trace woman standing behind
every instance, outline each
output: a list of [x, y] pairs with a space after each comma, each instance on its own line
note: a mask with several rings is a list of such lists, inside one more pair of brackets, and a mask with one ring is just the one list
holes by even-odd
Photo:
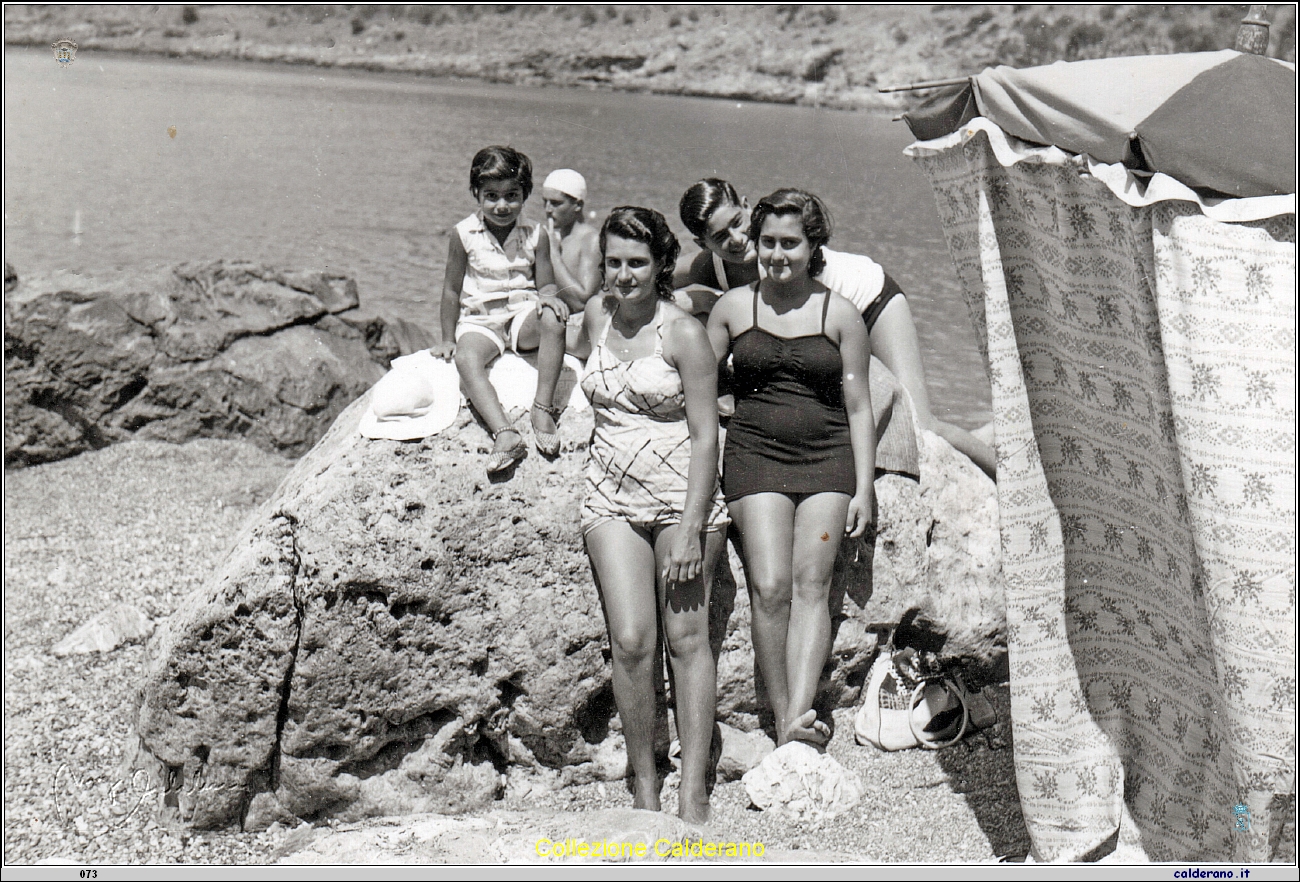
[[712, 310], [707, 329], [719, 362], [732, 354], [736, 409], [729, 425], [724, 456], [723, 480], [727, 503], [739, 529], [751, 595], [754, 649], [774, 710], [779, 744], [794, 740], [823, 744], [830, 733], [812, 708], [820, 675], [831, 648], [831, 626], [828, 602], [832, 573], [841, 536], [861, 536], [872, 519], [875, 442], [868, 374], [870, 341], [858, 310], [815, 280], [831, 230], [829, 215], [817, 196], [784, 188], [761, 200], [754, 210], [748, 238], [754, 242], [764, 279], [726, 292]]
[[609, 628], [613, 661], [613, 686], [635, 781], [635, 807], [659, 811], [660, 801], [653, 746], [655, 714], [654, 663], [661, 622], [673, 678], [677, 728], [683, 754], [679, 815], [688, 822], [704, 823], [709, 811], [706, 777], [716, 704], [716, 669], [708, 637], [708, 613], [712, 576], [723, 552], [728, 518], [717, 483], [719, 425], [716, 404], [716, 363], [704, 327], [671, 302], [671, 278], [679, 247], [662, 214], [642, 207], [616, 207], [599, 232], [605, 290], [602, 308], [587, 308], [577, 354], [591, 353], [580, 385], [593, 404], [595, 419], [581, 525]]

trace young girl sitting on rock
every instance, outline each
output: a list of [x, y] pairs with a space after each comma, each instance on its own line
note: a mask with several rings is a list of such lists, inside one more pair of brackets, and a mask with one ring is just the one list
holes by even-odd
[[441, 308], [442, 343], [430, 349], [436, 357], [454, 358], [465, 393], [493, 436], [495, 444], [486, 468], [489, 475], [508, 470], [526, 456], [527, 449], [520, 432], [511, 424], [488, 377], [488, 366], [509, 348], [521, 353], [537, 350], [538, 387], [531, 414], [535, 442], [542, 455], [556, 456], [560, 445], [556, 422], [561, 411], [552, 404], [562, 368], [569, 308], [557, 295], [549, 241], [542, 227], [521, 218], [524, 204], [532, 190], [532, 164], [527, 156], [509, 147], [491, 146], [478, 151], [471, 164], [470, 189], [479, 205], [478, 211], [456, 224], [450, 241]]

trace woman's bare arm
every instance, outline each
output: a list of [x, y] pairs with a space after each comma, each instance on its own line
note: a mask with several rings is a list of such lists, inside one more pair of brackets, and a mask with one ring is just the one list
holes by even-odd
[[717, 480], [719, 437], [719, 424], [717, 406], [717, 365], [708, 335], [697, 320], [683, 312], [666, 304], [660, 308], [672, 310], [675, 315], [666, 321], [664, 329], [664, 358], [680, 374], [685, 397], [687, 422], [691, 445], [686, 499], [680, 527], [673, 537], [666, 566], [668, 577], [674, 581], [686, 581], [700, 575], [702, 555], [700, 536], [711, 507]]
[[717, 362], [720, 363], [727, 358], [733, 333], [732, 325], [734, 311], [742, 296], [734, 292], [747, 289], [734, 289], [722, 296], [713, 307], [707, 323], [707, 335]]
[[585, 362], [590, 356], [594, 347], [594, 342], [598, 337], [604, 323], [607, 319], [600, 305], [600, 298], [593, 296], [584, 312], [580, 333], [572, 345], [567, 351]]
[[870, 395], [869, 364], [872, 345], [861, 316], [851, 303], [837, 295], [829, 295], [833, 297], [829, 310], [827, 333], [838, 340], [843, 369], [842, 375], [845, 404], [849, 422], [856, 476], [855, 493], [850, 503], [845, 532], [854, 537], [861, 535], [874, 518], [874, 487], [876, 442], [874, 420]]

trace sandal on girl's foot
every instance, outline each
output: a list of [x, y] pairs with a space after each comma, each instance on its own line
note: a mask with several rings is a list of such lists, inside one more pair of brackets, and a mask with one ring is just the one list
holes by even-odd
[[516, 443], [507, 448], [493, 451], [486, 466], [486, 472], [490, 475], [506, 471], [524, 459], [527, 453], [527, 447], [520, 432], [511, 426], [507, 426], [493, 433], [494, 441], [498, 443], [501, 436], [512, 432], [518, 437]]
[[[554, 457], [559, 454], [561, 446], [561, 440], [557, 431], [548, 432], [538, 429], [534, 419], [533, 424], [533, 432], [536, 446], [539, 452], [546, 457]], [[557, 429], [559, 420], [562, 413], [562, 408], [548, 406], [534, 400], [532, 407], [533, 414], [540, 412], [550, 416]]]

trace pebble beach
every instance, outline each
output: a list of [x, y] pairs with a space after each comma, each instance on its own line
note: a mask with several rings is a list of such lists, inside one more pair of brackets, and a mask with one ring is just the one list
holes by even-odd
[[[304, 833], [275, 826], [262, 833], [189, 831], [158, 820], [145, 785], [132, 777], [134, 695], [145, 659], [145, 645], [134, 642], [110, 652], [56, 658], [50, 648], [96, 614], [119, 603], [135, 606], [156, 622], [164, 618], [215, 569], [254, 509], [269, 498], [294, 463], [240, 441], [199, 440], [178, 446], [157, 442], [132, 441], [59, 462], [8, 472], [5, 478], [5, 864], [46, 862], [104, 864], [261, 864], [292, 856]], [[835, 712], [836, 732], [828, 751], [862, 780], [867, 794], [856, 809], [824, 823], [796, 823], [752, 808], [741, 781], [717, 784], [709, 832], [736, 841], [764, 842], [768, 848], [814, 861], [974, 863], [1023, 860], [1029, 849], [1014, 781], [1006, 686], [994, 694], [999, 724], [946, 751], [885, 753], [853, 743], [851, 708]], [[581, 812], [630, 806], [630, 794], [612, 782], [560, 787], [557, 777], [537, 776], [522, 786], [513, 776], [503, 798], [484, 810]], [[664, 789], [664, 809], [675, 812], [675, 774]]]

